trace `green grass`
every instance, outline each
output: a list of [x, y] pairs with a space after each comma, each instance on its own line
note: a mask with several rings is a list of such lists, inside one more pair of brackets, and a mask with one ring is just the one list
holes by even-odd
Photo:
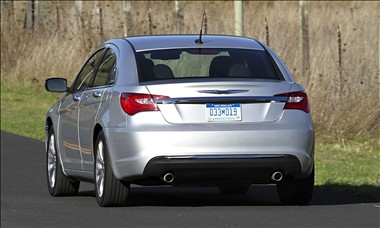
[[316, 184], [323, 188], [351, 194], [357, 196], [366, 196], [380, 200], [380, 160], [379, 137], [359, 137], [349, 140], [342, 140], [335, 142], [322, 142], [316, 144], [316, 153], [315, 157], [316, 165]]
[[2, 78], [1, 81], [1, 130], [37, 139], [42, 140], [44, 139], [45, 116], [48, 110], [59, 98], [61, 94], [48, 93], [44, 89], [43, 83], [35, 84], [25, 82], [21, 82], [14, 79]]
[[[344, 183], [349, 182], [352, 184], [380, 184], [380, 172], [373, 172], [373, 168], [378, 171], [379, 171], [379, 150], [378, 145], [376, 145], [375, 139], [370, 140], [362, 139], [363, 140], [358, 139], [345, 142], [327, 144], [321, 143], [317, 143], [317, 148], [316, 161], [320, 163], [318, 167], [319, 169], [319, 178], [325, 182]], [[339, 167], [342, 169], [337, 169], [334, 167]]]
[[[339, 139], [331, 140], [330, 133], [323, 134], [319, 133], [316, 137], [316, 153], [315, 157], [316, 165], [316, 185], [324, 189], [346, 193], [356, 196], [364, 196], [380, 200], [380, 163], [379, 136], [358, 137], [350, 140]], [[42, 83], [36, 84], [1, 78], [1, 130], [41, 140], [45, 139], [44, 138], [45, 115], [48, 110], [59, 98], [62, 94], [47, 93], [44, 89]]]

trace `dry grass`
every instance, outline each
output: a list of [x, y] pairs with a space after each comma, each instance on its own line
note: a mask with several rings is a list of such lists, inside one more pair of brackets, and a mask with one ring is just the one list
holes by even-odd
[[[309, 16], [311, 70], [308, 75], [301, 75], [300, 26], [300, 14], [298, 2], [261, 2], [246, 1], [244, 5], [244, 28], [246, 36], [265, 40], [264, 19], [266, 15], [269, 19], [270, 33], [270, 45], [286, 63], [298, 82], [304, 85], [310, 97], [315, 125], [319, 132], [333, 132], [336, 137], [347, 138], [362, 134], [379, 135], [380, 126], [379, 93], [379, 38], [380, 2], [315, 2], [311, 1], [308, 6]], [[103, 36], [100, 35], [99, 15], [96, 10], [95, 2], [83, 0], [83, 12], [78, 12], [73, 1], [60, 1], [58, 6], [59, 12], [59, 27], [57, 23], [57, 1], [39, 1], [38, 13], [36, 17], [36, 26], [34, 30], [23, 29], [25, 1], [3, 1], [1, 17], [1, 77], [17, 77], [21, 83], [41, 85], [44, 79], [53, 76], [63, 76], [72, 81], [90, 51], [101, 42], [109, 38], [124, 36], [123, 25], [127, 18], [123, 15], [123, 1], [101, 2], [103, 18]], [[148, 34], [148, 9], [152, 8], [153, 34], [178, 34], [178, 24], [174, 1], [132, 1], [127, 35], [137, 35]], [[234, 21], [233, 1], [208, 2], [204, 1], [183, 1], [184, 23], [184, 33], [199, 33], [202, 11], [207, 8], [208, 18], [208, 34], [234, 34]], [[338, 67], [338, 48], [336, 30], [338, 24], [342, 25], [343, 45], [343, 74], [340, 78]]]

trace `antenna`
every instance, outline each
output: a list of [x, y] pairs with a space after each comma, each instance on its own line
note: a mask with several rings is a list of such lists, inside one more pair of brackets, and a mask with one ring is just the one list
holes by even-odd
[[203, 14], [201, 27], [199, 37], [199, 39], [197, 39], [196, 38], [195, 43], [199, 44], [203, 44], [202, 37], [202, 30], [204, 22], [206, 15], [205, 11]]

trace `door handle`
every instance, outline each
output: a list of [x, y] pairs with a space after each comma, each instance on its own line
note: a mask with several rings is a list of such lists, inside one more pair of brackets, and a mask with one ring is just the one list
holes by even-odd
[[81, 95], [74, 95], [73, 100], [77, 102], [81, 100]]
[[96, 92], [94, 92], [93, 95], [94, 98], [98, 98], [102, 96], [102, 93], [98, 91]]

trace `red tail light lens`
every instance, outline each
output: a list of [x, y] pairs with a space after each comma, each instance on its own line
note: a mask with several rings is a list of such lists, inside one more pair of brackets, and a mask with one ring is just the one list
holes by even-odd
[[284, 109], [296, 109], [301, 110], [307, 113], [310, 111], [307, 95], [306, 93], [302, 91], [297, 91], [299, 92], [293, 92], [275, 95], [276, 96], [284, 96], [288, 97], [288, 99], [285, 105]]
[[159, 109], [155, 103], [155, 99], [164, 98], [170, 98], [166, 96], [156, 95], [145, 94], [133, 93], [122, 93], [120, 97], [120, 101], [122, 109], [129, 115], [133, 115], [139, 112], [148, 111], [158, 111]]

